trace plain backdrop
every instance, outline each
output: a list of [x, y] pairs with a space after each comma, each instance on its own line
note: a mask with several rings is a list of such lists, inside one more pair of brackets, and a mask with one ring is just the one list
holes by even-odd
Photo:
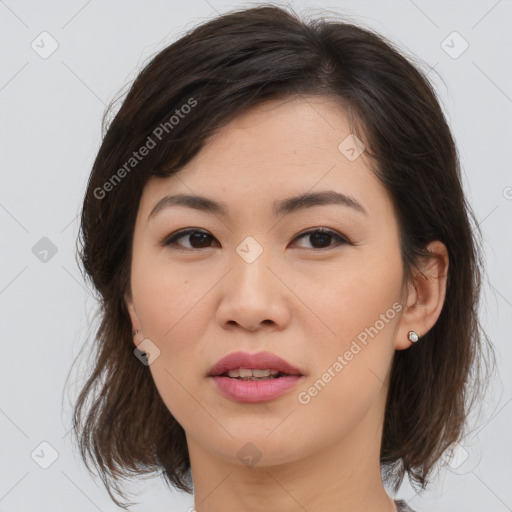
[[[93, 333], [96, 302], [81, 278], [75, 256], [78, 216], [88, 176], [101, 140], [101, 118], [108, 102], [135, 77], [142, 64], [193, 26], [228, 10], [257, 4], [217, 0], [159, 1], [50, 0], [45, 2], [10, 0], [0, 1], [1, 66], [0, 71], [1, 150], [0, 222], [2, 231], [0, 289], [2, 355], [1, 370], [0, 425], [1, 439], [0, 512], [118, 511], [98, 478], [91, 477], [79, 457], [69, 434], [72, 398], [85, 373], [77, 373], [65, 392], [65, 379], [80, 348]], [[486, 399], [483, 413], [447, 468], [443, 470], [429, 491], [418, 497], [406, 481], [397, 496], [406, 499], [417, 512], [504, 512], [512, 510], [512, 385], [511, 380], [512, 280], [511, 273], [512, 175], [510, 162], [512, 98], [512, 4], [511, 0], [453, 1], [399, 0], [391, 2], [346, 0], [307, 2], [295, 0], [292, 7], [298, 12], [319, 13], [326, 7], [349, 20], [373, 28], [399, 45], [407, 54], [422, 62], [437, 90], [459, 148], [466, 192], [483, 232], [487, 272], [484, 282], [481, 320], [498, 353], [498, 370]], [[192, 496], [168, 490], [157, 477], [132, 484], [141, 504], [132, 511], [185, 511], [194, 504]]]

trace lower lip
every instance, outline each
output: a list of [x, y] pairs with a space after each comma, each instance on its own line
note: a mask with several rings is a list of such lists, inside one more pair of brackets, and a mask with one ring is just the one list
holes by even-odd
[[257, 380], [240, 380], [223, 376], [215, 376], [210, 378], [212, 378], [220, 391], [226, 397], [240, 402], [249, 403], [255, 403], [269, 401], [279, 397], [295, 386], [304, 376], [285, 376], [273, 379]]

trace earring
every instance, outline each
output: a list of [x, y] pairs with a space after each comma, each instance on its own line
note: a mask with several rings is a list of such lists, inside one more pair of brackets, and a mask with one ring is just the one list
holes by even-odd
[[414, 343], [418, 341], [419, 339], [419, 338], [418, 334], [414, 331], [409, 331], [408, 335], [408, 339], [412, 342]]
[[132, 336], [134, 336], [138, 334], [139, 332], [139, 330], [136, 330], [132, 332]]

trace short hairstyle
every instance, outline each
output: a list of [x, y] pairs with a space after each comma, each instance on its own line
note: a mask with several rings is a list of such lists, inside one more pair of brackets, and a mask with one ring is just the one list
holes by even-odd
[[[244, 111], [270, 99], [316, 96], [335, 99], [346, 112], [352, 132], [363, 141], [370, 166], [392, 198], [399, 227], [404, 276], [409, 279], [423, 257], [429, 255], [425, 245], [437, 239], [447, 246], [449, 265], [445, 301], [437, 322], [418, 344], [394, 353], [384, 420], [380, 460], [384, 481], [398, 491], [406, 472], [412, 484], [425, 490], [433, 469], [447, 449], [462, 438], [469, 413], [482, 392], [482, 347], [488, 340], [477, 317], [483, 267], [480, 234], [475, 217], [463, 194], [457, 149], [434, 90], [426, 75], [390, 42], [369, 29], [326, 16], [306, 20], [289, 10], [269, 4], [228, 12], [192, 29], [158, 53], [140, 71], [116, 114], [107, 122], [108, 110], [103, 117], [103, 139], [93, 165], [83, 203], [79, 239], [79, 255], [84, 275], [98, 292], [100, 320], [94, 339], [94, 362], [74, 407], [73, 424], [82, 457], [89, 471], [89, 458], [95, 465], [114, 503], [127, 508], [111, 491], [126, 499], [118, 479], [160, 471], [167, 485], [192, 493], [189, 478], [190, 462], [184, 431], [161, 399], [148, 367], [136, 359], [125, 295], [129, 291], [133, 232], [142, 190], [152, 176], [166, 177], [175, 174], [201, 150], [209, 136]], [[145, 158], [135, 159], [133, 152], [150, 145]]]

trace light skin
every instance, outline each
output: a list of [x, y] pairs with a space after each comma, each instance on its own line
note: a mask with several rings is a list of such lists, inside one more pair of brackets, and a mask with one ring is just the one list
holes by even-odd
[[[343, 108], [332, 99], [309, 96], [267, 101], [236, 117], [230, 124], [220, 129], [177, 176], [151, 179], [144, 188], [135, 225], [131, 273], [131, 293], [125, 295], [133, 329], [141, 331], [134, 344], [147, 337], [161, 352], [149, 368], [163, 401], [186, 432], [194, 486], [195, 509], [199, 512], [325, 511], [390, 512], [396, 509], [382, 482], [379, 461], [385, 405], [394, 351], [411, 348], [407, 333], [412, 329], [422, 337], [437, 321], [445, 298], [448, 258], [445, 246], [436, 240], [429, 245], [432, 256], [424, 261], [412, 281], [404, 284], [397, 221], [390, 196], [369, 167], [364, 153], [351, 162], [337, 147], [351, 133]], [[238, 350], [252, 353], [269, 350], [306, 372], [302, 383], [277, 399], [257, 404], [238, 403], [221, 395], [207, 373], [221, 357]], [[317, 205], [275, 217], [272, 203], [295, 195], [333, 190], [356, 199], [366, 212], [341, 204]], [[307, 391], [346, 352], [359, 334], [383, 317], [388, 320], [335, 377], [306, 404], [298, 402], [298, 394]], [[152, 209], [164, 196], [193, 193], [226, 204], [227, 216], [181, 206], [163, 207], [149, 219]], [[264, 251], [250, 264], [235, 250], [250, 236]], [[236, 454], [250, 442], [262, 457], [250, 468]], [[210, 236], [186, 235], [165, 247], [160, 241], [188, 227]], [[350, 241], [341, 244], [335, 238], [313, 232], [321, 227]], [[397, 302], [402, 308], [392, 316], [388, 312]]]

